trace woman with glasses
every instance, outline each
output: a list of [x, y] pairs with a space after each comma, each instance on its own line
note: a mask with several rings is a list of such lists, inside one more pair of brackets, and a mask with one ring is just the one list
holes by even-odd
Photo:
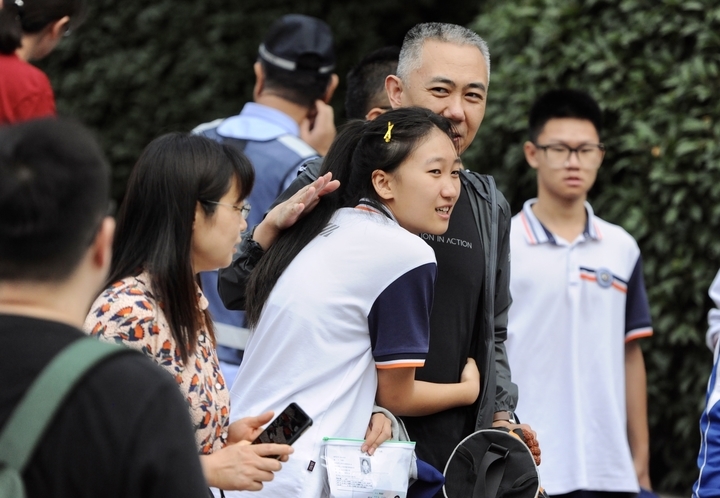
[[243, 202], [253, 186], [254, 170], [242, 152], [204, 137], [175, 133], [163, 136], [150, 143], [140, 157], [130, 177], [124, 202], [118, 215], [111, 268], [105, 289], [92, 305], [84, 326], [85, 331], [104, 340], [118, 342], [143, 352], [172, 375], [188, 402], [204, 473], [210, 486], [222, 489], [258, 489], [281, 467], [277, 459], [265, 457], [279, 454], [284, 462], [292, 449], [285, 445], [248, 445], [258, 434], [261, 425], [270, 421], [272, 412], [229, 425], [229, 392], [218, 365], [212, 323], [206, 309], [207, 303], [198, 284], [198, 272], [228, 266], [241, 232], [247, 228], [245, 220], [250, 207]]
[[0, 81], [0, 124], [7, 124], [30, 119], [55, 115], [55, 104], [53, 92], [47, 77], [42, 71], [28, 62], [42, 59], [55, 48], [64, 35], [69, 33], [71, 26], [75, 27], [83, 20], [86, 5], [84, 0], [0, 0]]

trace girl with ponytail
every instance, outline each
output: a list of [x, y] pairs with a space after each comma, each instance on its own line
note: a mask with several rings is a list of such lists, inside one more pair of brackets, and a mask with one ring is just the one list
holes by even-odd
[[450, 121], [423, 108], [404, 108], [388, 112], [373, 121], [349, 123], [337, 136], [324, 162], [322, 174], [331, 173], [341, 187], [321, 198], [315, 209], [281, 234], [256, 265], [248, 281], [246, 314], [253, 330], [231, 392], [232, 420], [267, 408], [280, 412], [291, 402], [297, 403], [315, 422], [294, 445], [295, 453], [272, 482], [267, 483], [259, 495], [309, 497], [322, 496], [322, 472], [312, 469], [318, 461], [323, 437], [363, 438], [375, 402], [399, 416], [420, 416], [474, 403], [480, 391], [480, 376], [473, 359], [467, 363], [457, 384], [434, 384], [415, 380], [415, 368], [422, 367], [428, 350], [429, 315], [432, 304], [436, 268], [434, 252], [419, 235], [440, 236], [447, 230], [450, 214], [460, 192], [459, 175], [461, 164], [453, 139], [454, 133]]
[[53, 92], [47, 77], [42, 71], [31, 65], [29, 61], [42, 59], [55, 48], [63, 36], [68, 34], [70, 30], [80, 24], [85, 14], [85, 0], [0, 0], [2, 8], [0, 8], [0, 124], [7, 124], [30, 119], [55, 115], [55, 104]]

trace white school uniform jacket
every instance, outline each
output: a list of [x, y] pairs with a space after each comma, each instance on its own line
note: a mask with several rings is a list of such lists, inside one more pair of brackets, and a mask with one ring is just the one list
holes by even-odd
[[242, 364], [231, 390], [231, 421], [270, 410], [278, 414], [291, 402], [297, 403], [313, 419], [313, 426], [293, 445], [295, 450], [290, 459], [261, 492], [250, 493], [246, 496], [299, 497], [322, 497], [325, 472], [320, 453], [323, 437], [364, 438], [374, 403], [377, 385], [376, 368], [422, 367], [428, 349], [429, 319], [436, 269], [434, 252], [423, 240], [400, 227], [390, 216], [366, 205], [340, 209], [322, 232], [301, 251], [278, 280], [266, 303], [257, 326], [250, 337]]

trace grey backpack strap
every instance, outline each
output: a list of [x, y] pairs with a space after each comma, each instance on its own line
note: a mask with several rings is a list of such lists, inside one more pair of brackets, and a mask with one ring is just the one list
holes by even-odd
[[66, 398], [84, 374], [106, 357], [132, 351], [121, 346], [101, 342], [95, 338], [88, 337], [74, 341], [53, 358], [26, 392], [20, 403], [14, 410], [0, 435], [0, 461], [21, 473], [42, 437], [47, 427]]

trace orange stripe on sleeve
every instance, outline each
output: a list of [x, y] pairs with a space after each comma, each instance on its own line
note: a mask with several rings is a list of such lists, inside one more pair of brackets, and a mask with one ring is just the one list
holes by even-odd
[[385, 369], [406, 368], [418, 368], [423, 367], [425, 362], [423, 361], [413, 362], [410, 361], [401, 363], [381, 364], [376, 364], [376, 369]]
[[653, 335], [653, 328], [645, 328], [643, 329], [639, 329], [626, 334], [625, 339], [626, 344], [634, 340], [649, 337]]

